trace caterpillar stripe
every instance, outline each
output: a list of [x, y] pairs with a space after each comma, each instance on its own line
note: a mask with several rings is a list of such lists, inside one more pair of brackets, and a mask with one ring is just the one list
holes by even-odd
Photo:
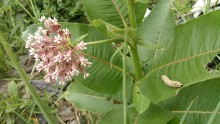
[[220, 64], [220, 59], [219, 61], [220, 57], [220, 54], [217, 54], [217, 56], [215, 56], [211, 62], [206, 65], [206, 69], [210, 72], [215, 70], [218, 69], [218, 68]]
[[170, 87], [175, 88], [179, 88], [183, 86], [183, 84], [181, 82], [177, 81], [170, 80], [166, 75], [162, 75], [162, 77], [161, 77], [165, 84]]

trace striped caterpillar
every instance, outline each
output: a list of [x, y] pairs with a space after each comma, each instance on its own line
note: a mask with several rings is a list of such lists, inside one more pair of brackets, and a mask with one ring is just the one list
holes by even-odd
[[220, 54], [217, 54], [213, 59], [211, 62], [206, 65], [206, 69], [210, 72], [214, 71], [219, 68], [220, 62], [219, 58], [220, 60]]
[[165, 84], [170, 87], [175, 88], [179, 88], [183, 86], [183, 84], [181, 82], [177, 81], [170, 80], [166, 75], [162, 75], [162, 77], [161, 77]]

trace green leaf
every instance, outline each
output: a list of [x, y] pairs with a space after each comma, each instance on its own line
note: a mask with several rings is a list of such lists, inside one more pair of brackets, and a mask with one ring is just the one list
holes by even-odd
[[176, 26], [174, 17], [171, 9], [173, 1], [174, 0], [162, 0], [151, 12], [144, 21], [139, 30], [138, 31], [142, 40], [138, 46], [140, 60], [143, 62], [148, 61], [155, 58], [156, 57], [160, 54], [161, 54], [162, 50], [163, 49], [173, 40], [175, 32], [175, 26]]
[[8, 114], [6, 115], [5, 116], [6, 120], [5, 118], [7, 124], [11, 124], [14, 123], [14, 118], [10, 118], [12, 117]]
[[149, 3], [149, 0], [135, 0], [135, 2], [148, 3]]
[[68, 88], [65, 94], [65, 99], [70, 102], [77, 106], [80, 110], [81, 109], [96, 113], [104, 114], [113, 108], [115, 105], [112, 101], [108, 100], [107, 99], [103, 94], [99, 93], [96, 92], [86, 87], [82, 84], [81, 83], [76, 81], [69, 85]]
[[[151, 104], [148, 109], [144, 113], [140, 114], [135, 110], [134, 106], [129, 106], [128, 110], [129, 120], [130, 124], [165, 124], [170, 120], [173, 118], [174, 118], [174, 114], [171, 112], [155, 105]], [[102, 118], [101, 119], [99, 123], [102, 124], [115, 124], [117, 121], [117, 124], [123, 124], [123, 107], [121, 106], [118, 107], [110, 111]]]
[[144, 112], [148, 107], [150, 104], [150, 102], [147, 97], [144, 96], [141, 92], [139, 86], [139, 82], [136, 82], [134, 86], [133, 94], [134, 100], [134, 104], [136, 109], [140, 114]]
[[110, 59], [110, 63], [112, 63], [114, 59], [114, 57], [122, 51], [124, 47], [123, 43], [120, 47], [119, 46], [113, 55], [112, 55]]
[[[120, 55], [117, 55], [113, 58], [115, 58], [112, 63], [110, 63], [110, 59], [111, 57], [115, 52], [116, 51], [111, 43], [105, 43], [107, 44], [102, 44], [90, 46], [87, 46], [87, 49], [83, 51], [86, 57], [88, 57], [89, 61], [93, 63], [92, 64], [86, 71], [91, 75], [87, 78], [85, 80], [82, 75], [78, 76], [75, 76], [74, 79], [79, 81], [83, 83], [86, 86], [98, 92], [107, 93], [113, 94], [121, 90], [122, 84], [122, 61]], [[81, 24], [73, 23], [61, 23], [62, 28], [68, 28], [72, 34], [73, 38], [72, 39], [76, 38], [85, 34], [88, 34], [84, 39], [85, 42], [89, 42], [106, 39], [106, 37], [104, 36], [94, 28], [91, 26]], [[36, 25], [33, 25], [28, 27], [26, 31], [23, 34], [23, 38], [26, 39], [29, 33], [34, 33], [39, 25], [40, 24]], [[128, 72], [128, 82], [132, 82], [132, 77]]]
[[[115, 52], [116, 51], [111, 43], [105, 43], [107, 44], [102, 44], [90, 46], [88, 46], [85, 52], [85, 54], [89, 59], [90, 63], [91, 61], [92, 63], [91, 67], [87, 69], [87, 72], [91, 74], [88, 78], [84, 79], [83, 76], [77, 76], [73, 78], [77, 80], [78, 80], [88, 87], [98, 92], [114, 94], [120, 90], [122, 86], [122, 61], [120, 56], [116, 54], [115, 58], [112, 63], [110, 63], [110, 59], [111, 57]], [[94, 28], [90, 26], [78, 24], [72, 25], [71, 26], [67, 24], [66, 27], [69, 27], [69, 29], [73, 35], [73, 37], [75, 37], [80, 36], [84, 34], [88, 34], [86, 38], [83, 40], [86, 42], [90, 42], [98, 40], [102, 40], [106, 38]], [[127, 81], [131, 81], [132, 77], [128, 75], [131, 79]], [[64, 24], [63, 27], [65, 27]]]
[[220, 30], [219, 31], [220, 23], [220, 11], [216, 11], [206, 15], [194, 20], [190, 21], [186, 24], [177, 26], [174, 39], [171, 43], [163, 53], [152, 61], [152, 64], [149, 72], [140, 82], [140, 88], [143, 94], [150, 100], [154, 103], [157, 103], [163, 100], [175, 95], [177, 93], [178, 89], [168, 87], [162, 80], [160, 76], [164, 75], [168, 76], [171, 80], [180, 81], [183, 85], [182, 89], [186, 86], [219, 76], [219, 72], [213, 73], [209, 73], [205, 68], [207, 63], [211, 62], [214, 56], [218, 53], [220, 46], [220, 36], [219, 38]]
[[16, 97], [18, 95], [18, 91], [17, 84], [16, 85], [15, 80], [14, 82], [13, 80], [9, 82], [8, 87], [8, 91], [11, 98]]
[[214, 121], [216, 117], [219, 113], [218, 113], [220, 109], [220, 101], [219, 101], [213, 113], [209, 119], [207, 123], [208, 124], [213, 124]]
[[18, 107], [16, 106], [12, 106], [8, 105], [5, 110], [5, 113], [9, 113], [16, 110]]
[[[83, 0], [83, 3], [86, 11], [91, 21], [96, 19], [100, 19], [109, 23], [117, 27], [121, 27], [120, 28], [124, 27], [124, 26], [117, 10], [112, 1], [113, 0]], [[136, 3], [135, 6], [137, 8], [135, 12], [138, 25], [141, 23], [143, 18], [148, 4]], [[114, 0], [114, 1], [119, 9], [120, 12], [125, 19], [126, 20], [128, 20], [129, 16], [128, 15], [127, 5], [125, 1], [123, 0]], [[129, 23], [129, 21], [126, 22]]]
[[[99, 19], [100, 20], [94, 20], [92, 23], [94, 26], [95, 27], [106, 36], [110, 37], [109, 38], [122, 40], [123, 38], [124, 40], [125, 29], [123, 29], [116, 27], [113, 25], [111, 25], [111, 24]], [[140, 39], [137, 34], [137, 30], [133, 28], [128, 28], [127, 31], [128, 34], [127, 39], [128, 40], [130, 45], [133, 45], [134, 42], [139, 40]]]
[[100, 20], [96, 20], [96, 19], [92, 21], [93, 26], [95, 27], [101, 32], [105, 35], [111, 38], [116, 38], [123, 39], [124, 37], [125, 32], [124, 29], [119, 28], [113, 25], [111, 25], [111, 24], [99, 19]]
[[[166, 124], [179, 124], [180, 123], [180, 119], [176, 117], [175, 116], [172, 120], [168, 121], [168, 123]], [[185, 122], [184, 124], [186, 124]]]
[[10, 97], [8, 98], [3, 100], [5, 104], [4, 103], [3, 108], [7, 108], [3, 111], [5, 111], [5, 113], [9, 113], [16, 110], [19, 106], [18, 103], [17, 98], [12, 97], [14, 98]]
[[148, 2], [146, 3], [142, 2], [139, 2], [135, 3], [135, 13], [137, 25], [139, 28], [143, 22], [144, 16], [146, 12], [147, 8], [149, 4]]
[[[83, 3], [86, 11], [88, 15], [91, 20], [98, 19], [100, 19], [105, 21], [109, 23], [118, 27], [124, 27], [121, 19], [118, 12], [117, 11], [112, 1], [110, 0], [83, 0]], [[124, 18], [128, 16], [126, 4], [123, 0], [115, 0], [115, 3], [116, 1], [118, 7]]]
[[80, 36], [76, 38], [75, 39], [72, 43], [71, 41], [71, 45], [76, 46], [74, 45], [78, 45], [76, 44], [80, 42], [88, 35], [86, 34], [81, 36]]
[[22, 39], [26, 42], [28, 39], [29, 34], [35, 35], [33, 34], [39, 29], [37, 28], [41, 26], [42, 27], [46, 27], [42, 24], [35, 24], [28, 26], [26, 30], [22, 33]]
[[[213, 113], [220, 99], [220, 89], [219, 91], [220, 83], [220, 79], [210, 79], [212, 80], [203, 81], [203, 82], [191, 85], [181, 90], [180, 91], [177, 96], [171, 98], [161, 102], [160, 105], [166, 109], [170, 110], [174, 113], [175, 113], [177, 117], [182, 118], [186, 112], [189, 105], [196, 97], [198, 97], [194, 102], [191, 107], [186, 116], [185, 122], [189, 124], [206, 124]], [[220, 116], [219, 111], [213, 123], [213, 124], [217, 124], [220, 123]]]

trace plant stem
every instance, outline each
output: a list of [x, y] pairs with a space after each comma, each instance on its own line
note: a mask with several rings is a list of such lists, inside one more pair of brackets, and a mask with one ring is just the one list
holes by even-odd
[[[137, 44], [136, 41], [132, 41], [134, 42], [133, 45], [135, 46], [131, 47], [131, 51], [133, 59], [133, 60], [135, 71], [136, 80], [138, 80], [142, 77], [141, 70], [140, 60], [138, 54], [137, 48]], [[135, 11], [134, 4], [133, 0], [128, 0], [128, 10], [130, 22], [130, 26], [134, 28], [137, 28], [137, 25], [135, 15]]]
[[127, 113], [127, 82], [126, 67], [126, 60], [127, 46], [128, 48], [127, 41], [127, 27], [125, 27], [125, 35], [124, 42], [124, 46], [123, 53], [124, 51], [123, 56], [123, 108], [124, 112], [123, 110], [124, 116], [124, 124], [125, 124], [129, 123], [127, 122], [128, 118]]
[[108, 40], [103, 40], [90, 42], [87, 42], [87, 46], [90, 45], [94, 45], [107, 43], [112, 42], [118, 42], [123, 40], [121, 39], [106, 39]]
[[7, 43], [3, 35], [2, 36], [2, 32], [0, 32], [0, 41], [2, 44], [9, 57], [13, 64], [15, 69], [16, 69], [19, 74], [29, 90], [30, 93], [38, 106], [44, 115], [47, 120], [49, 124], [58, 124], [58, 122], [54, 115], [51, 113], [50, 109], [46, 106], [38, 95], [36, 91], [33, 87], [30, 82], [30, 80], [27, 75], [26, 73], [19, 64], [16, 57], [15, 56]]
[[122, 15], [119, 9], [114, 0], [112, 0], [113, 3], [121, 18], [124, 25], [125, 32], [123, 33], [125, 33], [124, 36], [124, 46], [122, 59], [123, 61], [123, 120], [124, 124], [128, 124], [128, 120], [127, 105], [127, 82], [126, 67], [126, 61], [127, 47], [128, 47], [127, 43], [128, 27], [123, 16]]
[[138, 54], [137, 48], [137, 44], [136, 43], [134, 47], [131, 47], [131, 51], [133, 59], [134, 66], [135, 72], [135, 74], [136, 80], [140, 80], [138, 79], [142, 78], [141, 68], [140, 61]]
[[128, 10], [130, 22], [130, 26], [134, 28], [137, 28], [136, 18], [134, 17], [136, 17], [135, 14], [135, 8], [134, 7], [133, 0], [128, 0]]
[[[127, 101], [127, 87], [126, 80], [127, 82], [126, 73], [126, 57], [128, 45], [127, 37], [128, 33], [128, 26], [125, 21], [125, 20], [119, 10], [117, 6], [114, 1], [115, 0], [112, 0], [113, 3], [121, 18], [125, 28], [124, 43], [124, 48], [123, 53], [124, 51], [123, 58], [123, 100], [124, 120], [124, 124], [128, 124]], [[137, 42], [135, 41], [133, 41], [134, 46], [131, 47], [131, 50], [133, 58], [134, 65], [135, 69], [136, 79], [140, 79], [142, 77], [141, 72], [141, 68], [138, 54], [137, 49]], [[134, 4], [133, 0], [127, 0], [127, 4], [128, 10], [130, 21], [130, 26], [134, 28], [137, 28], [136, 18], [135, 15], [135, 11]]]

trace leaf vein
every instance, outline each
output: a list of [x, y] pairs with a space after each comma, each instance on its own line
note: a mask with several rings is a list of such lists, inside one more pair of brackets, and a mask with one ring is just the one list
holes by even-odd
[[197, 57], [211, 53], [213, 53], [219, 51], [220, 51], [220, 48], [218, 49], [205, 52], [203, 52], [203, 53], [188, 57], [189, 58], [184, 58], [179, 60], [168, 63], [164, 65], [158, 67], [149, 72], [144, 78], [146, 78], [153, 72], [162, 68], [172, 65], [186, 61]]
[[[213, 114], [213, 111], [189, 111], [186, 113], [191, 114]], [[183, 113], [183, 114], [187, 111], [171, 111], [174, 113]], [[217, 113], [220, 114], [220, 112]]]
[[[118, 70], [122, 72], [123, 72], [123, 69], [111, 63], [97, 57], [83, 52], [82, 53], [87, 56], [97, 60], [101, 62], [107, 64], [105, 65], [109, 65], [109, 66]], [[134, 76], [133, 76], [128, 72], [126, 72], [127, 76], [132, 77], [130, 78], [134, 78]]]
[[[161, 26], [158, 38], [156, 45], [157, 46], [160, 42], [163, 30], [163, 29], [167, 15], [166, 17], [167, 13], [168, 15], [169, 8], [169, 6], [164, 17], [163, 22]], [[157, 52], [158, 49], [155, 50], [154, 58], [156, 58]]]

